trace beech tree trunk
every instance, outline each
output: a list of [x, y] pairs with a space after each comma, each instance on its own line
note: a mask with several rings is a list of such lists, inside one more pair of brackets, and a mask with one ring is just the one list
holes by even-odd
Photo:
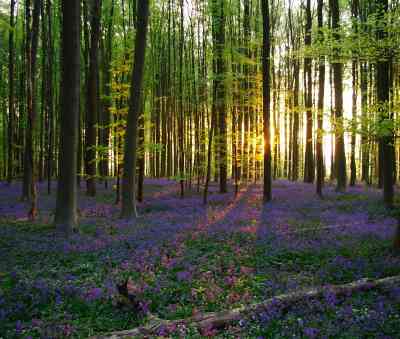
[[294, 101], [293, 106], [294, 110], [293, 117], [293, 134], [292, 167], [293, 165], [292, 174], [292, 180], [297, 182], [299, 175], [299, 131], [300, 127], [299, 118], [299, 97], [300, 75], [300, 67], [298, 61], [293, 61], [295, 62], [294, 69], [294, 88], [293, 99]]
[[96, 196], [96, 138], [96, 124], [98, 120], [99, 106], [98, 77], [98, 69], [99, 67], [98, 56], [100, 33], [101, 14], [102, 0], [91, 0], [91, 16], [90, 20], [91, 24], [91, 36], [89, 58], [89, 69], [87, 89], [87, 97], [86, 101], [87, 105], [86, 116], [86, 162], [87, 188], [86, 192], [88, 196]]
[[54, 125], [54, 103], [53, 74], [53, 51], [54, 47], [53, 36], [52, 13], [52, 5], [50, 0], [46, 1], [47, 29], [48, 41], [46, 45], [47, 49], [46, 57], [48, 61], [47, 64], [47, 78], [46, 76], [47, 83], [46, 87], [47, 91], [46, 96], [46, 108], [48, 116], [47, 118], [48, 122], [48, 132], [46, 163], [47, 183], [47, 191], [50, 196], [51, 190], [51, 186], [53, 163]]
[[[325, 57], [321, 56], [319, 60], [319, 79], [318, 102], [318, 120], [317, 143], [316, 147], [317, 159], [317, 183], [316, 190], [318, 195], [322, 198], [322, 191], [324, 179], [324, 173], [323, 150], [323, 117], [324, 109], [325, 87]], [[322, 43], [324, 39], [324, 33], [322, 32], [323, 24], [323, 0], [318, 0], [317, 12], [318, 18], [318, 27], [320, 31], [318, 37]]]
[[180, 48], [179, 65], [180, 63], [179, 72], [179, 88], [180, 92], [179, 103], [178, 131], [178, 147], [179, 151], [178, 158], [179, 166], [180, 188], [180, 197], [184, 199], [184, 177], [185, 173], [184, 132], [184, 123], [183, 100], [184, 97], [183, 92], [183, 63], [184, 41], [184, 4], [183, 0], [180, 0]]
[[361, 172], [361, 180], [368, 184], [370, 183], [369, 164], [370, 164], [369, 143], [367, 116], [368, 106], [368, 67], [367, 62], [362, 62], [360, 66], [360, 82], [361, 100], [362, 120], [361, 153], [362, 157]]
[[104, 98], [102, 101], [101, 113], [100, 130], [99, 137], [102, 148], [102, 154], [100, 162], [100, 173], [104, 181], [106, 189], [108, 185], [109, 167], [110, 125], [111, 120], [110, 113], [110, 109], [112, 105], [112, 101], [110, 97], [111, 93], [111, 73], [112, 51], [112, 43], [114, 32], [113, 26], [114, 20], [114, 0], [112, 0], [107, 27], [107, 32], [103, 42], [103, 51], [102, 55], [103, 61], [103, 88]]
[[[335, 165], [337, 181], [337, 185], [336, 189], [338, 192], [342, 192], [346, 190], [346, 163], [343, 126], [343, 64], [339, 61], [335, 61], [333, 64], [333, 78], [335, 93]], [[332, 30], [337, 31], [340, 27], [340, 15], [339, 0], [330, 0], [330, 4], [332, 19]], [[336, 31], [334, 34], [334, 39], [340, 44], [340, 35]], [[336, 50], [335, 57], [339, 57], [340, 51]]]
[[262, 56], [263, 74], [263, 115], [264, 119], [263, 123], [264, 139], [264, 177], [263, 200], [266, 203], [272, 200], [272, 173], [271, 160], [270, 127], [270, 100], [271, 96], [270, 79], [270, 54], [271, 50], [270, 39], [270, 25], [269, 0], [262, 0], [261, 4], [262, 6], [263, 28], [263, 52]]
[[80, 22], [81, 0], [62, 0], [62, 48], [61, 65], [62, 69], [61, 82], [61, 95], [60, 134], [59, 159], [60, 167], [58, 183], [55, 222], [57, 229], [67, 235], [71, 233], [76, 226], [77, 222], [77, 188], [76, 175], [77, 169], [78, 125], [80, 106]]
[[[350, 172], [350, 186], [354, 186], [356, 183], [357, 175], [356, 152], [356, 139], [357, 109], [358, 87], [358, 62], [354, 56], [352, 63], [352, 120], [351, 143], [351, 149]], [[353, 0], [351, 3], [351, 7], [352, 17], [355, 22], [358, 17], [359, 5], [357, 0]], [[357, 24], [354, 24], [353, 30], [356, 35], [358, 32]]]
[[14, 170], [14, 131], [15, 109], [14, 86], [14, 69], [15, 57], [14, 34], [14, 30], [15, 24], [14, 20], [15, 4], [15, 0], [11, 0], [10, 5], [10, 20], [9, 41], [9, 61], [8, 65], [9, 97], [9, 106], [8, 129], [8, 162], [7, 179], [8, 183], [12, 182]]
[[[304, 78], [305, 90], [304, 97], [305, 101], [307, 122], [306, 125], [306, 143], [304, 171], [304, 182], [309, 183], [313, 183], [315, 176], [315, 171], [313, 149], [313, 130], [312, 103], [312, 61], [310, 57], [306, 57], [304, 61]], [[311, 31], [312, 27], [311, 4], [311, 0], [307, 0], [306, 11], [306, 22], [305, 43], [305, 47], [311, 46]]]
[[28, 119], [28, 123], [25, 136], [24, 167], [23, 200], [28, 200], [31, 205], [29, 212], [29, 218], [33, 220], [36, 216], [37, 212], [37, 192], [35, 180], [34, 151], [33, 136], [36, 125], [37, 110], [36, 99], [36, 70], [37, 50], [39, 34], [41, 0], [35, 0], [32, 15], [32, 22], [31, 24], [30, 11], [30, 1], [27, 0], [26, 5], [26, 25], [27, 32], [26, 51], [27, 61], [27, 75], [26, 79], [27, 85], [27, 97]]
[[[391, 126], [388, 131], [384, 131], [384, 135], [380, 136], [379, 149], [382, 159], [381, 165], [379, 171], [382, 172], [383, 186], [383, 194], [384, 202], [387, 207], [392, 207], [394, 200], [394, 152], [393, 148], [394, 142], [394, 136], [393, 129]], [[390, 106], [389, 102], [390, 98], [390, 50], [382, 49], [379, 54], [377, 65], [377, 97], [380, 115], [379, 118], [381, 122], [389, 121], [393, 121], [393, 113], [390, 112]], [[384, 40], [387, 36], [385, 19], [385, 15], [388, 11], [388, 0], [378, 0], [377, 15], [378, 20], [381, 20], [377, 34], [379, 40]]]
[[131, 82], [129, 108], [125, 139], [124, 157], [123, 166], [122, 195], [122, 204], [121, 217], [129, 220], [137, 218], [136, 203], [136, 169], [137, 147], [137, 127], [140, 105], [143, 78], [144, 76], [145, 55], [147, 36], [147, 30], [149, 14], [149, 0], [142, 0], [138, 2], [137, 23], [137, 28], [135, 42], [135, 47], [133, 68]]

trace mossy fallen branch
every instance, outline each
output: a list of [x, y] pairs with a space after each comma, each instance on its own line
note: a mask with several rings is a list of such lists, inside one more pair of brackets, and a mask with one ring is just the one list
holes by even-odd
[[92, 337], [92, 339], [114, 339], [142, 337], [148, 338], [157, 336], [163, 330], [170, 328], [176, 328], [180, 325], [195, 327], [201, 331], [205, 329], [221, 329], [234, 322], [252, 315], [260, 313], [268, 308], [278, 306], [282, 310], [287, 310], [292, 306], [298, 303], [323, 298], [326, 293], [334, 294], [337, 297], [350, 295], [355, 292], [362, 292], [376, 289], [383, 290], [389, 290], [400, 285], [400, 275], [376, 280], [366, 279], [366, 278], [349, 283], [340, 285], [329, 285], [316, 288], [312, 288], [280, 295], [273, 297], [262, 302], [251, 305], [244, 306], [227, 311], [213, 312], [200, 314], [189, 318], [176, 320], [163, 320], [151, 315], [147, 324], [143, 326], [130, 330], [120, 331]]

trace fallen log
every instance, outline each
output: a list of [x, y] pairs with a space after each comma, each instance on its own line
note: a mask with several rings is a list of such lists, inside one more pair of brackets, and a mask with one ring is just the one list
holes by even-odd
[[114, 332], [102, 335], [91, 337], [93, 339], [114, 339], [142, 337], [149, 338], [157, 336], [163, 329], [176, 328], [181, 325], [194, 327], [200, 330], [209, 329], [221, 329], [234, 322], [248, 317], [253, 314], [258, 314], [267, 309], [277, 306], [283, 311], [300, 302], [304, 302], [322, 298], [327, 293], [333, 294], [337, 297], [349, 295], [355, 292], [363, 292], [375, 289], [384, 290], [389, 290], [400, 285], [400, 275], [376, 280], [366, 278], [346, 284], [338, 285], [330, 285], [293, 292], [276, 296], [259, 303], [240, 307], [227, 311], [213, 312], [200, 314], [189, 318], [176, 320], [163, 320], [151, 315], [147, 324], [137, 328], [129, 330]]

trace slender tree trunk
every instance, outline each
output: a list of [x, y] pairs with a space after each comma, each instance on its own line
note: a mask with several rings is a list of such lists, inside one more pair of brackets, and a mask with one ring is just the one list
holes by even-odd
[[264, 187], [263, 198], [264, 204], [272, 200], [272, 184], [271, 161], [270, 127], [270, 54], [271, 50], [270, 39], [270, 25], [269, 0], [261, 0], [263, 23], [263, 53], [262, 57], [263, 71], [263, 108], [264, 120], [263, 124], [264, 136]]
[[[385, 131], [384, 135], [379, 136], [380, 138], [380, 152], [382, 156], [382, 167], [380, 167], [380, 171], [382, 171], [383, 181], [383, 194], [384, 202], [387, 207], [392, 207], [394, 199], [394, 179], [393, 175], [394, 171], [394, 152], [393, 148], [394, 142], [393, 128], [390, 128], [389, 131]], [[381, 122], [389, 122], [393, 120], [393, 114], [390, 110], [390, 106], [389, 102], [390, 98], [390, 51], [383, 49], [380, 53], [377, 63], [377, 98], [379, 106], [379, 118]], [[377, 35], [379, 40], [383, 40], [387, 37], [385, 15], [388, 11], [388, 0], [378, 0], [377, 17], [380, 21]]]
[[[351, 153], [350, 176], [350, 186], [354, 186], [356, 182], [357, 176], [356, 151], [356, 138], [357, 116], [357, 106], [358, 84], [358, 64], [356, 59], [354, 56], [352, 63], [352, 125], [351, 148]], [[358, 17], [359, 5], [358, 0], [352, 0], [351, 5], [352, 17], [355, 23]], [[353, 29], [355, 34], [358, 34], [357, 24], [355, 24]]]
[[7, 179], [8, 183], [12, 182], [14, 170], [14, 130], [15, 110], [14, 87], [14, 72], [15, 56], [14, 35], [15, 21], [14, 17], [15, 7], [15, 0], [11, 0], [10, 5], [10, 20], [9, 41], [9, 61], [8, 65], [9, 93], [9, 106], [8, 129], [8, 162]]
[[100, 163], [101, 175], [103, 178], [106, 189], [108, 185], [109, 169], [109, 165], [110, 127], [110, 109], [112, 105], [112, 102], [110, 98], [111, 92], [111, 70], [112, 52], [112, 48], [114, 13], [114, 0], [112, 0], [110, 12], [108, 20], [107, 31], [104, 43], [103, 54], [103, 91], [104, 95], [103, 104], [101, 110], [101, 127], [100, 140], [102, 148], [102, 154]]
[[356, 141], [357, 107], [357, 62], [354, 60], [352, 63], [352, 123], [351, 148], [350, 171], [350, 180], [349, 185], [353, 187], [356, 183], [357, 174], [356, 155]]
[[225, 63], [224, 58], [225, 36], [225, 25], [224, 2], [225, 1], [213, 0], [212, 5], [213, 26], [212, 28], [213, 32], [214, 58], [213, 62], [215, 67], [214, 84], [215, 98], [216, 102], [215, 105], [218, 122], [218, 129], [217, 156], [219, 168], [219, 174], [220, 192], [223, 193], [227, 192], [227, 135], [226, 116], [225, 93]]
[[299, 128], [300, 130], [299, 121], [299, 95], [300, 69], [298, 61], [294, 60], [294, 92], [293, 97], [294, 95], [293, 101], [294, 100], [293, 106], [294, 110], [293, 117], [293, 142], [292, 167], [293, 165], [292, 174], [292, 180], [297, 182], [299, 174]]
[[27, 18], [26, 22], [27, 26], [27, 48], [26, 52], [27, 58], [27, 97], [28, 119], [28, 124], [26, 132], [24, 163], [24, 190], [23, 199], [28, 200], [31, 204], [29, 215], [29, 219], [35, 219], [37, 212], [37, 190], [35, 180], [34, 151], [33, 136], [36, 125], [36, 105], [36, 59], [38, 42], [41, 0], [35, 0], [32, 15], [32, 24], [30, 27], [30, 1], [27, 1], [26, 6], [28, 14], [26, 14]]
[[[313, 136], [312, 99], [312, 61], [310, 57], [306, 57], [304, 61], [304, 73], [305, 94], [304, 94], [306, 110], [307, 121], [306, 128], [306, 146], [305, 157], [304, 178], [304, 182], [309, 183], [313, 183], [315, 175], [315, 171], [313, 149]], [[305, 45], [307, 47], [311, 46], [311, 31], [312, 27], [311, 4], [311, 0], [307, 0], [306, 11], [306, 22]]]
[[361, 138], [362, 158], [362, 164], [361, 168], [362, 172], [362, 179], [365, 183], [369, 184], [370, 180], [369, 169], [369, 160], [370, 156], [369, 151], [368, 128], [367, 116], [368, 108], [368, 81], [367, 66], [367, 62], [362, 62], [360, 66], [360, 81], [361, 99], [362, 121], [362, 134]]
[[214, 131], [215, 127], [216, 113], [214, 107], [211, 112], [211, 118], [209, 134], [208, 142], [207, 159], [207, 163], [206, 178], [204, 187], [203, 198], [203, 204], [205, 205], [207, 204], [208, 194], [209, 184], [211, 177], [212, 148]]
[[184, 42], [184, 4], [183, 0], [180, 0], [180, 46], [179, 69], [179, 87], [180, 91], [179, 106], [178, 130], [179, 154], [179, 166], [180, 188], [180, 197], [184, 199], [184, 183], [185, 167], [184, 144], [184, 123], [183, 100], [184, 97], [183, 92], [183, 64]]
[[136, 204], [136, 169], [137, 147], [137, 125], [140, 105], [143, 77], [144, 77], [145, 55], [147, 35], [147, 29], [149, 14], [149, 0], [142, 0], [138, 3], [137, 22], [137, 29], [135, 43], [134, 61], [131, 82], [131, 88], [130, 97], [128, 118], [125, 137], [124, 160], [123, 171], [122, 194], [122, 204], [121, 217], [127, 219], [134, 219], [137, 217]]
[[96, 126], [99, 110], [98, 79], [98, 70], [99, 66], [98, 59], [99, 42], [100, 36], [101, 14], [102, 0], [91, 0], [91, 36], [89, 58], [89, 69], [87, 93], [87, 104], [86, 117], [87, 121], [86, 130], [86, 162], [87, 188], [86, 192], [88, 196], [96, 196], [96, 135]]
[[[335, 91], [335, 133], [335, 162], [337, 181], [337, 185], [336, 190], [341, 192], [346, 190], [346, 163], [344, 139], [343, 122], [343, 64], [339, 62], [334, 62], [333, 65], [334, 85]], [[336, 31], [340, 28], [340, 15], [339, 0], [331, 0], [332, 29]], [[334, 39], [340, 44], [340, 38], [339, 33], [334, 33]], [[335, 52], [338, 54], [339, 50]]]
[[[324, 179], [324, 173], [323, 150], [323, 117], [324, 109], [325, 87], [325, 57], [321, 56], [319, 60], [319, 79], [318, 102], [318, 120], [317, 143], [316, 147], [317, 159], [317, 183], [316, 190], [318, 195], [322, 198], [322, 191]], [[318, 27], [320, 31], [318, 37], [322, 43], [324, 39], [324, 33], [322, 32], [323, 26], [323, 0], [318, 0], [317, 15], [318, 13]]]
[[77, 224], [77, 185], [76, 181], [77, 161], [78, 133], [78, 123], [80, 107], [80, 18], [81, 0], [62, 0], [62, 54], [61, 58], [62, 72], [61, 100], [60, 133], [60, 170], [58, 183], [55, 222], [57, 229], [63, 233], [70, 234]]

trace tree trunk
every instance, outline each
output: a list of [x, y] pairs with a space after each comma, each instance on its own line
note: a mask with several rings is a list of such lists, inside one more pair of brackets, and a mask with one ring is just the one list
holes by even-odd
[[[336, 189], [338, 192], [342, 192], [346, 190], [346, 163], [344, 139], [343, 122], [343, 64], [337, 61], [333, 63], [333, 70], [335, 94], [335, 146], [335, 165], [336, 169], [337, 185]], [[332, 29], [336, 31], [340, 28], [340, 15], [339, 0], [331, 0], [331, 1]], [[334, 33], [334, 38], [339, 45], [340, 42], [340, 36], [338, 33]], [[340, 51], [336, 50], [335, 53], [335, 57], [339, 57]]]
[[55, 222], [57, 229], [66, 234], [70, 234], [76, 226], [77, 220], [77, 185], [76, 181], [77, 163], [78, 131], [78, 123], [80, 107], [80, 18], [81, 0], [62, 0], [62, 54], [61, 58], [62, 72], [61, 100], [60, 133], [60, 170], [58, 183]]
[[86, 192], [88, 196], [96, 196], [96, 138], [96, 126], [98, 118], [99, 108], [98, 81], [98, 70], [99, 66], [98, 59], [99, 42], [100, 36], [101, 14], [102, 0], [91, 0], [91, 16], [90, 20], [91, 24], [91, 36], [89, 58], [89, 69], [87, 89], [87, 96], [86, 101], [87, 105], [86, 116], [86, 141], [85, 145], [86, 149], [86, 162], [87, 188]]
[[268, 0], [262, 0], [261, 4], [262, 6], [263, 28], [263, 52], [262, 56], [263, 74], [263, 112], [264, 120], [263, 124], [264, 138], [264, 177], [263, 200], [266, 203], [272, 200], [272, 184], [271, 161], [270, 127], [270, 96], [271, 98], [270, 89], [270, 54], [271, 50], [270, 39], [270, 17]]
[[28, 200], [31, 204], [29, 215], [29, 219], [35, 219], [37, 212], [37, 193], [35, 179], [34, 152], [33, 137], [36, 124], [36, 72], [36, 60], [39, 32], [40, 11], [41, 5], [41, 0], [35, 0], [32, 16], [32, 25], [30, 22], [30, 1], [25, 2], [27, 11], [26, 15], [27, 33], [26, 49], [27, 63], [27, 75], [26, 79], [27, 83], [27, 97], [28, 119], [28, 125], [26, 131], [26, 135], [24, 161], [24, 168], [23, 199]]
[[357, 107], [357, 62], [353, 59], [352, 66], [352, 123], [351, 148], [350, 171], [350, 179], [349, 186], [355, 186], [356, 182], [357, 175], [356, 152], [356, 141]]
[[136, 169], [137, 147], [137, 125], [140, 106], [143, 77], [144, 77], [145, 56], [148, 20], [149, 14], [149, 0], [143, 0], [138, 3], [137, 22], [137, 29], [135, 43], [134, 61], [131, 82], [129, 109], [125, 138], [124, 158], [123, 167], [122, 196], [122, 204], [121, 217], [127, 219], [134, 219], [137, 217], [136, 204]]
[[299, 175], [299, 128], [300, 130], [299, 123], [299, 111], [298, 113], [299, 105], [299, 94], [300, 70], [299, 63], [296, 59], [294, 62], [294, 90], [293, 97], [294, 95], [293, 101], [294, 100], [293, 106], [294, 110], [293, 117], [293, 134], [292, 167], [293, 165], [292, 174], [292, 180], [297, 182]]
[[8, 162], [7, 179], [8, 183], [12, 182], [14, 170], [14, 131], [15, 109], [14, 86], [14, 69], [15, 57], [14, 34], [14, 30], [15, 24], [14, 20], [15, 4], [15, 0], [11, 0], [10, 5], [10, 20], [9, 41], [9, 61], [8, 65], [9, 79], [9, 106], [8, 129]]
[[100, 164], [101, 175], [103, 178], [106, 189], [108, 185], [109, 169], [109, 157], [110, 135], [110, 109], [112, 105], [112, 101], [110, 97], [111, 93], [111, 72], [112, 50], [113, 31], [114, 5], [114, 0], [112, 0], [108, 22], [107, 32], [103, 46], [103, 89], [104, 97], [101, 109], [101, 126], [100, 141], [102, 148], [102, 154]]
[[183, 0], [180, 0], [180, 46], [179, 69], [179, 88], [180, 92], [179, 105], [178, 130], [178, 138], [179, 146], [178, 144], [179, 154], [179, 166], [180, 188], [180, 197], [184, 199], [184, 183], [185, 167], [184, 144], [184, 123], [183, 100], [184, 97], [183, 92], [183, 63], [184, 41], [184, 4]]
[[[307, 122], [306, 127], [306, 143], [304, 171], [304, 182], [309, 183], [314, 183], [315, 171], [313, 149], [313, 135], [312, 98], [312, 61], [310, 57], [306, 57], [304, 61], [304, 79], [305, 89], [304, 97], [305, 101]], [[306, 48], [311, 46], [311, 31], [312, 27], [311, 4], [311, 0], [307, 0], [306, 13], [306, 29], [304, 42]]]
[[209, 183], [211, 178], [211, 170], [212, 152], [212, 148], [215, 122], [216, 118], [215, 119], [216, 113], [214, 107], [211, 112], [211, 118], [209, 134], [208, 143], [207, 164], [206, 176], [203, 195], [203, 204], [205, 205], [207, 204], [208, 194]]
[[[394, 138], [393, 129], [391, 126], [388, 131], [384, 131], [384, 134], [379, 136], [380, 138], [380, 150], [382, 158], [382, 167], [380, 167], [380, 173], [382, 170], [383, 182], [383, 194], [384, 202], [387, 207], [392, 207], [394, 199], [394, 189], [393, 185], [394, 181], [393, 175], [394, 171]], [[391, 122], [393, 119], [393, 113], [390, 112], [390, 106], [389, 102], [390, 98], [390, 51], [382, 48], [377, 63], [377, 97], [380, 115], [379, 118], [380, 122]], [[388, 0], [378, 0], [377, 17], [380, 25], [377, 33], [377, 37], [379, 40], [383, 40], [387, 37], [385, 15], [388, 11]]]
[[[351, 153], [350, 176], [350, 186], [354, 186], [356, 183], [357, 176], [356, 151], [356, 138], [357, 116], [357, 106], [358, 84], [358, 64], [356, 59], [354, 56], [352, 63], [352, 118]], [[353, 0], [351, 3], [351, 7], [352, 17], [355, 23], [358, 18], [358, 14], [359, 8], [358, 0]], [[354, 24], [354, 33], [357, 34], [358, 32], [357, 24]]]
[[361, 99], [362, 121], [362, 134], [361, 139], [362, 159], [362, 163], [361, 167], [362, 173], [362, 181], [368, 184], [370, 183], [369, 166], [370, 159], [368, 130], [369, 128], [367, 120], [368, 116], [368, 73], [367, 62], [363, 61], [360, 66], [360, 81]]
[[219, 173], [220, 193], [223, 193], [227, 192], [227, 135], [226, 116], [225, 93], [225, 63], [224, 58], [225, 36], [225, 24], [224, 1], [217, 0], [213, 0], [212, 5], [212, 11], [213, 21], [212, 25], [213, 37], [214, 59], [213, 61], [215, 69], [214, 82], [215, 99], [216, 101], [215, 105], [218, 122], [217, 156], [219, 168]]
[[[323, 118], [324, 108], [325, 86], [325, 57], [321, 56], [319, 60], [319, 79], [318, 102], [318, 120], [317, 143], [316, 147], [317, 159], [317, 183], [316, 190], [318, 195], [322, 198], [322, 191], [324, 179], [324, 173], [323, 150]], [[322, 43], [324, 39], [323, 26], [323, 0], [318, 0], [318, 5], [317, 9], [318, 17], [318, 23], [319, 33], [318, 37]]]

